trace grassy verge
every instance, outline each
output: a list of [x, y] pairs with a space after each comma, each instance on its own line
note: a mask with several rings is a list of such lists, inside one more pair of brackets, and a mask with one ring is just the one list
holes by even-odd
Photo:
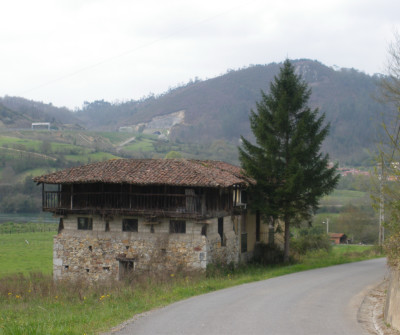
[[[131, 282], [115, 282], [107, 284], [97, 284], [88, 288], [83, 282], [74, 284], [63, 282], [53, 283], [50, 274], [32, 273], [26, 276], [16, 274], [0, 278], [0, 334], [95, 334], [101, 331], [105, 331], [136, 314], [180, 300], [193, 296], [241, 284], [270, 278], [300, 271], [349, 262], [368, 259], [380, 256], [373, 247], [359, 246], [337, 246], [330, 252], [317, 251], [306, 255], [296, 264], [283, 266], [264, 267], [253, 265], [244, 266], [236, 269], [213, 268], [210, 275], [198, 274], [189, 276], [174, 273], [136, 278]], [[37, 236], [41, 235], [49, 241], [43, 245], [43, 253], [51, 252], [51, 238], [45, 233], [30, 234]], [[1, 240], [0, 247], [1, 254], [6, 253], [3, 248], [5, 240]], [[16, 254], [20, 251], [10, 248], [9, 252]], [[46, 256], [51, 263], [51, 255]], [[38, 264], [36, 269], [42, 269]], [[47, 269], [44, 273], [49, 273]]]

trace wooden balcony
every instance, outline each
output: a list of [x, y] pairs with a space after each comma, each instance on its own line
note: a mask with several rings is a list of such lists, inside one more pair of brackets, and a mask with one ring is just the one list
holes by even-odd
[[66, 214], [70, 213], [105, 214], [138, 215], [154, 216], [177, 217], [212, 217], [224, 215], [229, 215], [233, 209], [233, 201], [231, 196], [211, 197], [204, 194], [202, 196], [193, 194], [157, 194], [141, 193], [119, 192], [76, 192], [44, 191], [42, 201], [43, 211], [52, 212], [56, 214]]

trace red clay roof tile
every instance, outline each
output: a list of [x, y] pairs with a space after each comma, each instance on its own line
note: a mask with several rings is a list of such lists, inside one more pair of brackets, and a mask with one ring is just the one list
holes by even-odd
[[103, 162], [99, 162], [63, 170], [49, 174], [34, 178], [34, 182], [49, 184], [90, 183], [95, 183], [99, 182], [108, 183], [124, 183], [142, 185], [164, 185], [187, 186], [212, 187], [228, 187], [237, 184], [246, 185], [253, 182], [243, 175], [241, 168], [224, 162], [207, 160], [169, 159], [118, 159]]

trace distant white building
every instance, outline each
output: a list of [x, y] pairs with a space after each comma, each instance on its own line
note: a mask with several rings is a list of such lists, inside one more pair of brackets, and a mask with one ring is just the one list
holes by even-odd
[[118, 131], [121, 132], [132, 132], [134, 131], [133, 127], [127, 126], [121, 126], [123, 127], [119, 127]]
[[43, 129], [43, 127], [47, 128], [47, 130], [50, 130], [51, 124], [50, 122], [43, 122], [39, 123], [32, 123], [31, 128], [32, 130], [37, 129]]

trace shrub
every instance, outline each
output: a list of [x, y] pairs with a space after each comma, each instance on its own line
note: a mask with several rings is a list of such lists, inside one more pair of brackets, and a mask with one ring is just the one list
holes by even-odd
[[310, 251], [318, 250], [322, 249], [328, 252], [331, 250], [332, 246], [331, 242], [328, 237], [328, 236], [324, 234], [318, 235], [306, 235], [300, 236], [291, 240], [291, 246], [292, 252], [296, 254], [303, 255]]
[[263, 265], [274, 264], [278, 264], [283, 262], [283, 250], [282, 250], [276, 245], [274, 244], [258, 243], [255, 245], [254, 252], [254, 262]]

